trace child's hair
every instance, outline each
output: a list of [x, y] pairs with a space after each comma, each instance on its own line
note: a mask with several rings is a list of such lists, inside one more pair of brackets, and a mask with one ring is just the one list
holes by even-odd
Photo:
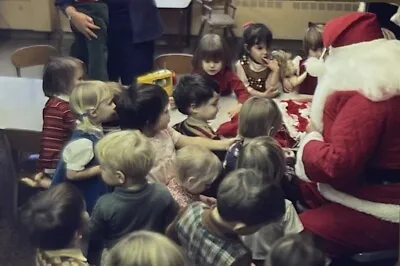
[[186, 115], [190, 115], [189, 107], [190, 108], [192, 104], [196, 107], [200, 106], [208, 101], [213, 98], [214, 92], [219, 93], [220, 89], [218, 83], [210, 77], [202, 75], [196, 74], [189, 74], [181, 77], [173, 92], [173, 96], [177, 109], [182, 113]]
[[275, 243], [269, 253], [269, 255], [265, 263], [265, 266], [279, 266], [283, 265], [288, 266], [295, 266], [299, 265], [306, 266], [326, 266], [326, 259], [321, 251], [317, 249], [311, 239], [302, 235], [296, 234], [288, 235], [282, 238]]
[[66, 248], [72, 243], [76, 232], [84, 227], [84, 223], [83, 214], [86, 208], [82, 194], [75, 186], [67, 183], [63, 183], [53, 187], [36, 195], [27, 202], [21, 209], [19, 214], [19, 218], [22, 225], [27, 231], [27, 233], [33, 245], [38, 248], [48, 250], [54, 250]]
[[288, 64], [288, 63], [291, 59], [292, 55], [282, 50], [275, 50], [271, 52], [271, 57], [272, 55], [273, 59], [277, 60], [278, 64], [280, 68], [280, 79], [282, 80], [287, 77], [289, 77], [292, 75], [293, 71], [293, 65]]
[[107, 266], [184, 266], [184, 258], [182, 252], [178, 246], [166, 237], [158, 233], [145, 231], [138, 231], [128, 235], [128, 236], [124, 238], [110, 250], [106, 263]]
[[169, 103], [168, 95], [162, 87], [152, 84], [134, 84], [122, 92], [116, 105], [117, 105], [116, 109], [120, 122], [121, 129], [137, 129], [142, 131], [147, 126], [152, 126], [156, 124], [160, 116], [168, 105]]
[[217, 205], [218, 211], [223, 220], [230, 222], [241, 222], [249, 226], [261, 225], [281, 218], [285, 211], [285, 205], [283, 193], [278, 185], [266, 181], [261, 172], [253, 169], [239, 169], [232, 172], [227, 176], [223, 180], [219, 187], [217, 195]]
[[113, 132], [108, 134], [101, 139], [99, 141], [96, 145], [95, 150], [96, 156], [101, 166], [112, 170], [113, 171], [120, 171], [128, 178], [130, 178], [139, 183], [145, 182], [147, 174], [149, 173], [154, 163], [155, 153], [151, 144], [147, 138], [138, 130], [124, 130], [126, 131]]
[[265, 25], [261, 23], [253, 23], [255, 24], [251, 24], [244, 30], [243, 35], [243, 44], [241, 47], [240, 57], [249, 55], [249, 52], [254, 45], [264, 44], [268, 49], [271, 47], [272, 39], [273, 39], [273, 35], [270, 29]]
[[76, 58], [70, 57], [52, 57], [49, 62], [45, 65], [43, 75], [43, 84], [42, 84], [44, 95], [48, 97], [52, 97], [58, 95], [69, 95], [73, 89], [75, 85], [75, 79], [78, 72], [84, 70], [83, 62]]
[[206, 34], [200, 39], [199, 44], [194, 54], [192, 61], [193, 68], [196, 70], [202, 70], [202, 60], [208, 61], [212, 61], [217, 62], [222, 61], [223, 69], [226, 68], [230, 69], [232, 66], [232, 61], [230, 51], [228, 46], [224, 39], [220, 35], [216, 34]]
[[282, 115], [277, 105], [274, 100], [268, 98], [256, 97], [252, 97], [245, 102], [241, 108], [239, 115], [239, 127], [238, 132], [241, 137], [246, 138], [254, 138], [260, 136], [274, 136], [278, 130], [282, 127]]
[[252, 169], [260, 171], [264, 176], [267, 182], [271, 182], [279, 184], [286, 171], [285, 156], [281, 147], [277, 141], [271, 137], [267, 136], [263, 136], [252, 139], [244, 145], [239, 155], [237, 162], [237, 168]]
[[315, 23], [309, 22], [303, 41], [303, 50], [306, 56], [308, 57], [310, 49], [312, 51], [316, 51], [319, 49], [323, 49], [323, 43], [322, 34], [324, 25], [319, 23]]
[[222, 168], [222, 164], [216, 155], [207, 149], [203, 147], [195, 145], [188, 145], [177, 151], [176, 165], [177, 171], [177, 179], [181, 184], [185, 182], [190, 177], [195, 177], [199, 179], [205, 180], [209, 180], [214, 179], [218, 176]]
[[108, 101], [112, 101], [114, 97], [114, 94], [110, 86], [105, 83], [101, 81], [82, 81], [77, 84], [71, 94], [69, 100], [71, 111], [75, 113], [78, 119], [77, 128], [84, 131], [97, 130], [90, 120], [88, 114], [89, 111], [96, 110], [102, 102]]

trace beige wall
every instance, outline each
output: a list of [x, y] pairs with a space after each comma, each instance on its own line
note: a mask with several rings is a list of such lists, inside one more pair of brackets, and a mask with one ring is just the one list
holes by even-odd
[[[249, 21], [260, 22], [264, 23], [271, 27], [276, 39], [301, 39], [305, 28], [309, 21], [320, 22], [324, 22], [328, 19], [344, 13], [353, 10], [357, 7], [357, 3], [342, 3], [338, 2], [334, 3], [301, 2], [261, 0], [237, 0], [238, 8], [236, 18], [237, 27], [236, 32], [239, 37], [242, 32], [241, 25]], [[19, 29], [50, 32], [58, 27], [56, 12], [52, 6], [53, 0], [0, 0], [0, 28], [7, 29]], [[179, 14], [177, 10], [162, 10], [162, 15], [165, 25], [166, 33], [171, 34], [176, 33], [178, 24], [177, 18]], [[196, 2], [193, 7], [193, 17], [192, 34], [197, 34], [200, 22], [199, 7]], [[65, 30], [69, 29], [68, 21], [61, 15], [63, 23], [62, 24]]]

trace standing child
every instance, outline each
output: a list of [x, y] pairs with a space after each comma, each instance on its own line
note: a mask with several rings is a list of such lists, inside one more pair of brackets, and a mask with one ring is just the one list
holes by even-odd
[[205, 148], [194, 145], [184, 147], [177, 151], [176, 165], [177, 171], [176, 177], [170, 180], [167, 186], [172, 195], [182, 209], [183, 208], [196, 201], [202, 201], [206, 203], [216, 203], [210, 198], [199, 195], [212, 186], [221, 171], [222, 166], [217, 156]]
[[[165, 187], [160, 184], [151, 184], [147, 182], [147, 177], [154, 163], [155, 156], [155, 152], [149, 140], [138, 130], [132, 131], [129, 130], [110, 133], [100, 140], [96, 146], [96, 155], [101, 166], [102, 177], [105, 183], [116, 188], [113, 192], [102, 196], [96, 204], [90, 219], [89, 228], [90, 243], [96, 245], [91, 247], [92, 251], [111, 248], [124, 236], [134, 231], [141, 230], [149, 230], [163, 233], [177, 214], [179, 207]], [[107, 256], [103, 255], [103, 260]]]
[[242, 104], [248, 99], [249, 95], [243, 83], [232, 70], [232, 63], [231, 54], [227, 45], [220, 35], [214, 34], [207, 34], [202, 37], [194, 54], [192, 64], [195, 72], [208, 76], [215, 80], [219, 86], [221, 96], [229, 95], [234, 92], [239, 103]]
[[70, 107], [77, 117], [77, 126], [69, 142], [64, 148], [53, 179], [52, 185], [58, 184], [67, 181], [77, 186], [82, 192], [85, 199], [88, 212], [91, 213], [97, 199], [108, 191], [107, 185], [102, 180], [100, 174], [100, 168], [97, 161], [94, 156], [94, 146], [103, 135], [101, 124], [109, 120], [114, 113], [113, 92], [106, 83], [99, 81], [84, 81], [77, 85], [71, 94], [70, 99]]
[[130, 234], [118, 243], [110, 252], [110, 254], [105, 266], [161, 266], [159, 265], [168, 266], [185, 266], [184, 257], [180, 248], [166, 237], [158, 233], [143, 231], [139, 231]]
[[[266, 182], [271, 182], [279, 184], [284, 184], [287, 182], [285, 174], [286, 174], [285, 156], [283, 150], [273, 138], [265, 136], [255, 138], [249, 141], [243, 148], [239, 155], [237, 164], [237, 168], [250, 169], [258, 170], [264, 174], [264, 178]], [[289, 200], [285, 199], [285, 206], [286, 208], [284, 216], [278, 221], [265, 226], [252, 235], [244, 236], [242, 238], [247, 247], [251, 248], [253, 259], [258, 265], [263, 264], [267, 257], [272, 245], [279, 239], [285, 235], [290, 234], [297, 234], [303, 231], [304, 228], [299, 218], [293, 205]]]
[[57, 266], [62, 265], [89, 266], [80, 248], [81, 244], [81, 240], [87, 229], [88, 215], [85, 209], [85, 203], [81, 193], [77, 188], [69, 184], [60, 184], [34, 196], [21, 209], [19, 215], [19, 219], [24, 227], [33, 245], [37, 249], [35, 266]]
[[[75, 38], [71, 48], [70, 54], [82, 60], [87, 66], [88, 77], [93, 80], [108, 81], [107, 66], [107, 33], [109, 20], [107, 4], [103, 1], [97, 0], [55, 0], [56, 5], [60, 6], [70, 21], [72, 30]], [[77, 28], [76, 25], [83, 27], [81, 24], [82, 15], [85, 16], [85, 26], [87, 27], [86, 31], [81, 32], [82, 28]]]
[[[322, 33], [323, 29], [323, 24], [309, 23], [308, 27], [305, 34], [303, 41], [303, 51], [305, 54], [305, 59], [301, 59], [299, 63], [299, 73], [307, 73], [305, 67], [305, 63], [308, 58], [318, 58], [322, 55], [323, 47]], [[308, 73], [305, 79], [300, 85], [299, 84], [298, 93], [303, 94], [313, 95], [317, 85], [317, 78], [310, 76]]]
[[241, 48], [240, 59], [236, 64], [236, 70], [239, 77], [242, 81], [251, 95], [255, 96], [272, 98], [279, 95], [281, 87], [279, 73], [280, 75], [279, 68], [277, 61], [273, 59], [270, 54], [270, 49], [273, 36], [269, 28], [263, 24], [255, 23], [256, 24], [251, 24], [244, 30], [243, 37], [243, 44]]
[[251, 253], [244, 245], [239, 236], [253, 233], [263, 226], [281, 217], [285, 211], [284, 198], [279, 186], [265, 181], [261, 172], [249, 169], [240, 169], [229, 174], [222, 182], [219, 188], [217, 198], [217, 206], [209, 207], [203, 203], [194, 203], [188, 206], [175, 220], [168, 229], [166, 234], [180, 243], [187, 256], [191, 266], [212, 266], [216, 265], [233, 266], [251, 266]]
[[234, 139], [216, 140], [212, 140], [201, 137], [190, 137], [181, 134], [169, 126], [170, 119], [169, 114], [168, 96], [164, 89], [157, 85], [149, 84], [142, 84], [138, 85], [133, 85], [121, 94], [120, 101], [117, 105], [117, 111], [120, 121], [121, 129], [139, 129], [144, 135], [148, 137], [156, 152], [156, 156], [154, 165], [148, 177], [150, 181], [159, 182], [166, 185], [175, 176], [176, 150], [185, 146], [194, 144], [202, 146], [212, 150], [226, 150], [234, 141]]
[[23, 182], [34, 187], [42, 187], [46, 188], [50, 186], [52, 176], [53, 176], [58, 162], [61, 150], [70, 137], [74, 129], [76, 119], [69, 106], [69, 97], [75, 85], [84, 75], [83, 65], [81, 61], [75, 58], [69, 57], [55, 57], [50, 60], [44, 68], [43, 81], [43, 91], [45, 96], [49, 98], [43, 110], [43, 124], [41, 136], [40, 150], [38, 166], [39, 173], [35, 175], [34, 179], [26, 178], [22, 179]]
[[323, 266], [328, 265], [327, 261], [324, 256], [322, 252], [316, 248], [311, 239], [298, 235], [288, 235], [275, 243], [271, 250], [267, 260], [264, 266], [299, 266], [297, 265], [306, 266]]

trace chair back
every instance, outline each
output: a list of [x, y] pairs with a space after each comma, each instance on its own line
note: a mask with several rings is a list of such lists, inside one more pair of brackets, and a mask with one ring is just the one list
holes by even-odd
[[193, 56], [192, 54], [176, 53], [172, 53], [168, 54], [164, 54], [159, 56], [155, 58], [154, 63], [156, 69], [167, 69], [172, 71], [176, 73], [175, 74], [179, 75], [191, 73], [193, 69], [192, 64], [192, 60]]
[[27, 130], [15, 129], [4, 129], [5, 134], [9, 142], [11, 149], [11, 150], [21, 152], [32, 153], [36, 153], [36, 154], [40, 152], [40, 146], [41, 132]]
[[58, 55], [57, 50], [53, 46], [47, 45], [33, 45], [35, 46], [22, 47], [13, 52], [11, 56], [11, 61], [15, 68], [16, 68], [17, 76], [21, 78], [21, 68], [29, 67], [33, 66], [44, 65], [49, 61], [51, 57]]

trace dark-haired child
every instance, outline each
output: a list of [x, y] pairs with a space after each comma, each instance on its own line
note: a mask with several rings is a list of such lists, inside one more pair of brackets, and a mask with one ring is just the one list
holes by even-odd
[[244, 30], [243, 37], [243, 43], [240, 55], [240, 59], [236, 64], [236, 70], [239, 77], [246, 87], [248, 91], [252, 96], [267, 97], [269, 98], [278, 96], [281, 90], [279, 66], [277, 61], [273, 60], [270, 54], [270, 49], [273, 36], [269, 28], [263, 24], [255, 23], [256, 24], [251, 24]]
[[252, 234], [264, 225], [277, 220], [282, 217], [285, 211], [284, 198], [279, 186], [265, 181], [261, 172], [250, 169], [240, 169], [228, 175], [222, 182], [218, 190], [217, 201], [217, 206], [211, 208], [202, 203], [194, 203], [188, 206], [175, 220], [168, 228], [167, 234], [181, 245], [191, 265], [198, 266], [224, 265], [229, 266], [249, 266], [252, 260], [251, 253], [240, 240], [239, 235]]
[[194, 54], [192, 64], [195, 72], [209, 76], [217, 82], [220, 88], [220, 95], [223, 96], [229, 95], [234, 92], [239, 103], [241, 104], [247, 100], [250, 96], [243, 83], [232, 70], [232, 63], [231, 54], [227, 45], [220, 35], [214, 34], [207, 34], [202, 37]]
[[119, 117], [121, 129], [138, 129], [150, 140], [156, 153], [155, 163], [148, 177], [150, 181], [162, 183], [166, 185], [175, 175], [176, 153], [176, 148], [181, 148], [188, 145], [199, 145], [207, 148], [211, 150], [226, 150], [234, 141], [234, 139], [217, 140], [213, 140], [201, 137], [191, 137], [183, 135], [169, 126], [170, 119], [169, 112], [169, 102], [168, 95], [162, 87], [152, 84], [142, 84], [138, 85], [133, 85], [128, 89], [122, 92], [116, 110]]
[[27, 233], [33, 245], [37, 248], [36, 261], [36, 266], [55, 266], [64, 265], [87, 266], [89, 265], [80, 248], [81, 239], [87, 228], [88, 218], [83, 197], [79, 190], [73, 185], [64, 183], [51, 188], [31, 198], [21, 209], [19, 215], [20, 221]]
[[83, 63], [78, 59], [71, 57], [54, 57], [44, 66], [43, 83], [43, 91], [45, 96], [49, 97], [43, 109], [43, 123], [41, 137], [39, 158], [38, 169], [39, 173], [33, 179], [27, 178], [21, 180], [30, 186], [49, 187], [51, 181], [51, 177], [53, 176], [59, 160], [61, 150], [69, 139], [75, 127], [75, 115], [71, 112], [69, 104], [69, 97], [76, 83], [81, 80], [84, 74]]

